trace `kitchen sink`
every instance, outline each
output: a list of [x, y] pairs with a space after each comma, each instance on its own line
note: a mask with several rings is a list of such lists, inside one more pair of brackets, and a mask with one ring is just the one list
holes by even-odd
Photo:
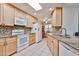
[[60, 37], [65, 38], [71, 38], [70, 35], [59, 35]]

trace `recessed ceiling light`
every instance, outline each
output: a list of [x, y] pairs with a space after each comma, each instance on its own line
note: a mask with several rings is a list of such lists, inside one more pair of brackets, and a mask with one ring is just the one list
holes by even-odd
[[37, 11], [42, 9], [41, 5], [38, 3], [27, 3], [31, 6]]
[[47, 20], [45, 23], [47, 24]]
[[49, 11], [52, 11], [54, 9], [50, 8], [49, 7]]

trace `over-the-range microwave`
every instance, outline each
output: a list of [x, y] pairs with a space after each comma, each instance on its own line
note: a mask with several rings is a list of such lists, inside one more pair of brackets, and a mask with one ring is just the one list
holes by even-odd
[[18, 25], [25, 26], [27, 22], [26, 23], [26, 19], [17, 17], [15, 19], [15, 23], [13, 24]]

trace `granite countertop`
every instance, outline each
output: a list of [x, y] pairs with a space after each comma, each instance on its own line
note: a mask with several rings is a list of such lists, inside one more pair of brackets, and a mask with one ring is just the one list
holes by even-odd
[[3, 36], [4, 35], [0, 36], [0, 38], [12, 37], [18, 36], [16, 35], [5, 35]]
[[69, 46], [70, 46], [75, 49], [79, 51], [79, 37], [77, 37], [73, 36], [69, 38], [62, 37], [58, 35], [55, 35], [51, 33], [48, 33], [46, 34], [54, 38], [55, 38], [60, 41], [68, 45]]

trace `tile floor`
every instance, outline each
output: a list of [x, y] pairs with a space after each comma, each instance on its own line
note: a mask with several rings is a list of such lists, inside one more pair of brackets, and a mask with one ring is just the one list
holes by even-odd
[[30, 46], [19, 52], [13, 55], [14, 56], [52, 56], [52, 55], [45, 41], [44, 40], [40, 41], [42, 42], [36, 43]]

